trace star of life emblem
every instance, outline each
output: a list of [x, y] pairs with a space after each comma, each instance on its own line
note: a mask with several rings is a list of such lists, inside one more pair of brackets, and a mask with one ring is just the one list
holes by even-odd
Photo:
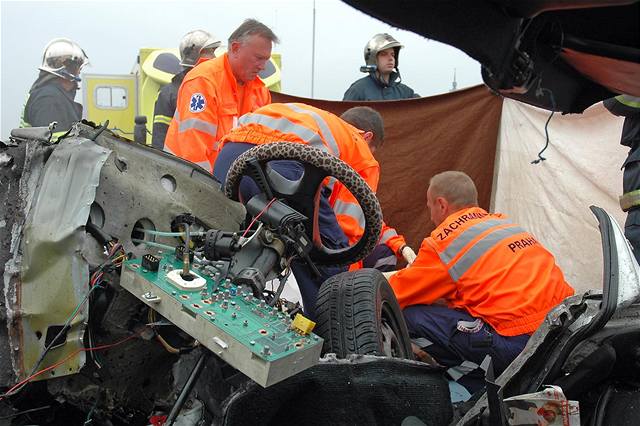
[[198, 113], [204, 111], [206, 107], [206, 100], [204, 96], [200, 93], [194, 93], [191, 98], [189, 108], [190, 112], [194, 113]]

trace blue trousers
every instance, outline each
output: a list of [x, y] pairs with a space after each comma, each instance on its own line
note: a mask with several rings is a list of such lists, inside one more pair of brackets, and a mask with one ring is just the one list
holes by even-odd
[[372, 252], [368, 256], [363, 259], [363, 268], [372, 268], [384, 272], [392, 271], [396, 270], [397, 262], [397, 257], [387, 245], [381, 244], [376, 246]]
[[[306, 316], [313, 320], [315, 319], [315, 305], [319, 288], [324, 281], [334, 275], [346, 271], [348, 267], [318, 266], [320, 277], [315, 274], [304, 260], [297, 259], [292, 262], [291, 267], [299, 287], [303, 301]], [[335, 215], [328, 201], [330, 193], [329, 188], [324, 188], [321, 193], [318, 216], [318, 226], [320, 235], [324, 245], [328, 248], [335, 249], [349, 247], [348, 240], [338, 223]], [[244, 152], [256, 146], [248, 143], [226, 143], [218, 154], [214, 167], [214, 177], [224, 185], [229, 168], [235, 159]], [[269, 162], [271, 168], [287, 179], [294, 181], [299, 179], [302, 175], [304, 170], [300, 163], [295, 161], [280, 160]], [[240, 183], [240, 193], [244, 201], [261, 192], [254, 181], [245, 176]]]
[[447, 372], [450, 377], [462, 385], [471, 393], [483, 388], [485, 383], [484, 379], [489, 357], [493, 360], [494, 373], [497, 377], [515, 359], [525, 346], [530, 336], [526, 334], [514, 336], [503, 336], [499, 334], [489, 325], [469, 315], [466, 311], [450, 309], [446, 307], [433, 305], [416, 305], [405, 308], [403, 312], [408, 328], [410, 336], [423, 350], [432, 356], [442, 365], [448, 368]]

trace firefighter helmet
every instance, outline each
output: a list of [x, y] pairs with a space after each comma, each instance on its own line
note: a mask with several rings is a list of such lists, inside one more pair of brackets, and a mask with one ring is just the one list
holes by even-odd
[[381, 33], [375, 35], [369, 40], [364, 49], [364, 58], [367, 66], [377, 66], [377, 54], [382, 51], [393, 47], [395, 51], [396, 69], [398, 67], [399, 57], [399, 50], [404, 46], [390, 35], [386, 33]]
[[42, 64], [39, 69], [70, 81], [80, 82], [79, 76], [82, 68], [89, 63], [87, 55], [84, 51], [78, 44], [71, 40], [66, 38], [57, 38], [50, 41], [45, 48], [43, 53]]
[[187, 67], [194, 67], [204, 50], [209, 50], [213, 51], [221, 45], [221, 40], [207, 32], [202, 30], [194, 30], [184, 35], [180, 43], [179, 48], [181, 60], [180, 65]]

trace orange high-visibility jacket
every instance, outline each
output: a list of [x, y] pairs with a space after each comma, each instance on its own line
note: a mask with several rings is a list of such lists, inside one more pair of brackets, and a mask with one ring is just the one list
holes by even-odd
[[235, 126], [239, 117], [271, 102], [270, 92], [259, 78], [253, 80], [242, 85], [238, 84], [232, 72], [227, 53], [217, 58], [200, 61], [186, 76], [178, 92], [176, 110], [166, 136], [164, 150], [199, 165], [211, 172], [219, 149], [219, 140]]
[[512, 336], [531, 333], [537, 329], [548, 312], [565, 298], [574, 294], [574, 290], [566, 282], [552, 255], [530, 234], [500, 214], [490, 214], [477, 206], [458, 211], [448, 217], [424, 240], [414, 263], [391, 277], [389, 281], [402, 308], [413, 305], [430, 304], [443, 299], [450, 308], [466, 310], [469, 314], [488, 323], [502, 336]]
[[[366, 181], [374, 192], [377, 188], [380, 171], [379, 166], [362, 136], [362, 132], [331, 113], [305, 104], [297, 103], [280, 104], [275, 103], [260, 108], [252, 113], [242, 116], [239, 120], [239, 126], [223, 138], [222, 144], [230, 142], [243, 142], [255, 144], [261, 144], [277, 142], [291, 142], [308, 144], [336, 156], [349, 165]], [[364, 219], [363, 214], [355, 199], [346, 188], [334, 179], [330, 179], [328, 184], [332, 191], [329, 201], [336, 214], [339, 223], [351, 244], [358, 240], [364, 233]], [[396, 246], [394, 253], [405, 243], [403, 237], [397, 235], [396, 231], [384, 225], [380, 243], [390, 242]]]

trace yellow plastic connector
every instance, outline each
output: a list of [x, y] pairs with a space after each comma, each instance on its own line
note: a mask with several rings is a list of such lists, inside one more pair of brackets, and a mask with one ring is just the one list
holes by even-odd
[[316, 323], [303, 316], [304, 315], [297, 313], [290, 327], [302, 335], [308, 335], [312, 331], [316, 324]]

